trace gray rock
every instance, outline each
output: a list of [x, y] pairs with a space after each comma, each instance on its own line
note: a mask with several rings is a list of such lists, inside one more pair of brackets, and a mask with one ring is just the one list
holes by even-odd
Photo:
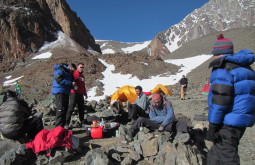
[[89, 103], [93, 109], [95, 109], [97, 104], [97, 101], [93, 100], [89, 102]]
[[8, 151], [14, 148], [16, 148], [20, 146], [21, 144], [20, 142], [5, 138], [6, 139], [1, 140], [0, 143], [0, 156], [1, 156], [7, 152]]
[[123, 161], [122, 160], [121, 165], [134, 165], [134, 164], [133, 160], [129, 157], [125, 157]]
[[83, 160], [82, 165], [107, 165], [111, 162], [110, 161], [105, 153], [99, 148], [95, 149], [93, 149], [89, 151], [88, 152]]
[[36, 165], [47, 165], [49, 163], [49, 159], [44, 153], [43, 155], [39, 155], [37, 156]]
[[131, 150], [131, 152], [129, 154], [130, 158], [136, 161], [140, 160], [141, 159], [141, 155], [137, 152], [133, 150]]
[[143, 155], [143, 153], [141, 149], [141, 144], [138, 142], [134, 142], [134, 145], [133, 145], [136, 152], [137, 152], [142, 155]]
[[70, 158], [74, 155], [73, 154], [67, 151], [62, 151], [56, 150], [54, 154], [53, 153], [49, 160], [49, 164], [53, 164], [51, 165], [58, 163], [62, 163], [70, 159], [72, 159]]
[[166, 159], [165, 155], [166, 157], [166, 153], [164, 152], [159, 152], [155, 159], [154, 164], [164, 165]]
[[0, 160], [0, 164], [7, 165], [12, 165], [12, 164], [16, 165], [29, 164], [33, 161], [35, 161], [35, 155], [32, 151], [31, 149], [26, 149], [25, 145], [23, 144], [21, 145], [20, 145], [15, 148], [9, 149], [11, 150], [5, 150], [8, 152], [5, 152], [2, 156], [1, 154]]
[[141, 147], [143, 152], [143, 156], [145, 157], [152, 156], [156, 155], [158, 152], [158, 140], [155, 138], [151, 140], [145, 140], [141, 143]]
[[119, 162], [121, 161], [121, 159], [120, 154], [116, 153], [113, 153], [112, 156], [112, 158]]

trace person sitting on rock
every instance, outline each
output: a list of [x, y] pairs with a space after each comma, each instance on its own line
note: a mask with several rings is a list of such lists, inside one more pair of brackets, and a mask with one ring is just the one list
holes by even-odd
[[18, 140], [21, 142], [26, 142], [26, 140], [33, 140], [37, 133], [41, 131], [43, 129], [42, 114], [43, 113], [38, 112], [33, 115], [31, 109], [26, 102], [17, 98], [17, 96], [16, 92], [8, 90], [5, 94], [5, 98], [3, 103], [0, 106], [0, 131], [4, 137], [10, 139], [14, 140]]
[[148, 118], [149, 117], [148, 112], [149, 114], [149, 101], [148, 97], [144, 94], [141, 86], [136, 86], [135, 88], [136, 94], [138, 97], [135, 102], [134, 104], [128, 104], [128, 119], [131, 120], [128, 124], [132, 125], [136, 121], [138, 117], [144, 117]]
[[175, 136], [176, 141], [178, 138], [182, 142], [184, 143], [188, 141], [190, 137], [189, 135], [186, 121], [182, 120], [177, 120], [174, 113], [171, 102], [169, 101], [160, 94], [155, 92], [152, 96], [152, 102], [150, 106], [149, 118], [141, 117], [140, 116], [132, 126], [130, 130], [128, 130], [128, 134], [132, 139], [138, 131], [140, 127], [145, 127], [152, 131], [154, 130], [158, 130], [160, 132], [166, 131], [171, 132], [176, 131], [177, 133], [176, 138]]

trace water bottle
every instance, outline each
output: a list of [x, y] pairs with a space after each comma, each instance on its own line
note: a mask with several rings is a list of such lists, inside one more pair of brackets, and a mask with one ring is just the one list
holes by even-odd
[[115, 136], [118, 137], [119, 137], [119, 131], [117, 129], [115, 132]]
[[103, 119], [102, 118], [100, 125], [101, 126], [105, 127], [105, 123]]

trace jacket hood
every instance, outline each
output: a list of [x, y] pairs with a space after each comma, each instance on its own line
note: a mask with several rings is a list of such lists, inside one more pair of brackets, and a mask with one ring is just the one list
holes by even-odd
[[56, 70], [62, 65], [58, 64], [55, 64], [54, 66], [54, 70]]
[[255, 60], [255, 56], [254, 53], [250, 50], [242, 50], [237, 53], [233, 55], [226, 55], [225, 60], [231, 62], [244, 66], [247, 66], [252, 64], [252, 62], [253, 64]]

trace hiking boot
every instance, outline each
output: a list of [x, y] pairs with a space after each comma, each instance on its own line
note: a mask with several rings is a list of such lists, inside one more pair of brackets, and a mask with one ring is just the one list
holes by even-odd
[[132, 129], [127, 130], [127, 133], [129, 137], [133, 140], [133, 139], [135, 135], [135, 130], [131, 128]]
[[189, 133], [183, 132], [178, 132], [174, 139], [174, 141], [173, 141], [175, 144], [179, 142], [184, 143], [188, 142], [190, 138], [190, 137]]
[[131, 121], [126, 124], [130, 125], [133, 125], [134, 124], [136, 120], [132, 119]]

